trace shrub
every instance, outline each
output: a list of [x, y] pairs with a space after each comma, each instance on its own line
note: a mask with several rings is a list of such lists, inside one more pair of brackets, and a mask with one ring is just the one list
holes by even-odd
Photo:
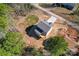
[[35, 24], [36, 24], [36, 22], [40, 19], [36, 16], [34, 15], [30, 15], [26, 18], [26, 22], [27, 21], [29, 26]]

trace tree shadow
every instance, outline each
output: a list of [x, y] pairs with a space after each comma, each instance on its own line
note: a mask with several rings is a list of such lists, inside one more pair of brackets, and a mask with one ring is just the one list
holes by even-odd
[[36, 49], [36, 48], [32, 46], [27, 46], [29, 47], [24, 48], [24, 53], [23, 51], [22, 56], [43, 56], [43, 52], [39, 49]]
[[49, 44], [48, 39], [44, 40], [43, 43], [44, 49], [48, 50], [47, 49], [46, 46]]
[[51, 44], [49, 40], [50, 39], [52, 38], [49, 38], [43, 41], [43, 45], [45, 50], [50, 51], [51, 49], [47, 46], [50, 44]]
[[36, 26], [37, 25], [32, 25], [28, 27], [25, 29], [27, 35], [34, 38], [38, 40], [39, 39], [41, 38], [39, 37], [35, 34], [34, 28], [35, 30]]
[[22, 56], [33, 56], [32, 53], [33, 48], [31, 47], [26, 47], [28, 48], [24, 48], [24, 54], [23, 52]]

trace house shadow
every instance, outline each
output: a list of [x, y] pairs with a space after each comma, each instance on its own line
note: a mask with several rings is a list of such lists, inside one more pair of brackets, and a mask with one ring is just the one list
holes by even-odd
[[27, 35], [34, 38], [38, 40], [39, 39], [41, 38], [39, 37], [35, 34], [34, 30], [36, 27], [36, 25], [30, 25], [32, 26], [28, 26], [25, 30]]

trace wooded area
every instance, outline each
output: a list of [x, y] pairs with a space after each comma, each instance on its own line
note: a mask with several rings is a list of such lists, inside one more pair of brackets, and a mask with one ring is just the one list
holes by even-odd
[[[16, 56], [21, 55], [25, 55], [29, 54], [27, 55], [39, 56], [46, 55], [43, 53], [46, 53], [42, 50], [44, 50], [50, 53], [49, 55], [53, 55], [58, 56], [64, 54], [62, 53], [67, 51], [65, 50], [69, 48], [66, 47], [68, 47], [67, 43], [66, 43], [64, 38], [63, 37], [55, 36], [57, 37], [48, 38], [45, 45], [44, 44], [44, 49], [38, 49], [38, 50], [34, 47], [26, 47], [25, 44], [24, 39], [21, 33], [16, 29], [14, 24], [15, 24], [12, 19], [11, 14], [14, 13], [16, 14], [13, 14], [17, 16], [15, 17], [20, 16], [26, 17], [26, 20], [25, 18], [26, 21], [28, 26], [31, 26], [37, 23], [39, 19], [40, 18], [36, 15], [30, 15], [27, 17], [26, 16], [33, 10], [36, 8], [31, 5], [32, 4], [26, 3], [28, 4], [24, 3], [19, 4], [21, 3], [17, 4], [19, 3], [14, 3], [12, 4], [0, 4], [0, 56]], [[74, 9], [72, 10], [71, 14], [68, 15], [70, 15], [77, 14], [75, 15], [79, 16], [79, 4], [76, 4]], [[48, 4], [44, 4], [46, 5], [42, 5], [45, 6], [50, 5]], [[79, 18], [78, 16], [78, 20], [79, 22]], [[11, 29], [15, 29], [15, 31], [13, 30]], [[45, 43], [44, 41], [43, 43]]]

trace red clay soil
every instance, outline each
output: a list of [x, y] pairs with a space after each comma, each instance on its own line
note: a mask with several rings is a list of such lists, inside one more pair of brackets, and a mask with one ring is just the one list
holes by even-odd
[[[27, 26], [27, 20], [26, 22], [25, 17], [19, 17], [17, 21], [16, 22], [16, 28], [22, 35], [26, 44], [26, 46], [30, 45], [28, 46], [34, 46], [36, 48], [43, 48], [44, 46], [43, 45], [43, 41], [47, 38], [41, 38], [38, 40], [34, 38], [27, 35], [25, 31], [25, 30]], [[58, 34], [59, 32], [60, 35], [64, 35], [66, 38], [66, 34], [70, 34], [70, 37], [73, 37], [71, 39], [74, 37], [75, 38], [77, 34], [77, 32], [71, 28], [66, 25], [68, 24], [66, 24], [62, 21], [58, 19], [54, 25], [53, 24], [53, 29], [49, 36], [48, 37], [54, 36]], [[30, 12], [32, 13], [28, 13], [32, 15], [33, 14], [38, 16], [39, 17], [39, 21], [44, 19], [48, 19], [50, 17], [44, 14], [44, 13], [39, 10], [35, 11]], [[67, 38], [66, 41], [68, 42], [69, 46], [69, 47], [74, 46], [73, 42]], [[64, 29], [60, 31], [57, 29], [60, 29], [60, 28]]]
[[78, 41], [77, 38], [78, 40], [77, 35], [78, 37], [78, 32], [74, 29], [70, 27], [68, 27], [67, 30], [63, 30], [63, 29], [58, 33], [63, 36], [64, 36], [64, 37], [68, 43], [69, 48], [71, 48], [75, 47], [77, 42], [75, 41]]

